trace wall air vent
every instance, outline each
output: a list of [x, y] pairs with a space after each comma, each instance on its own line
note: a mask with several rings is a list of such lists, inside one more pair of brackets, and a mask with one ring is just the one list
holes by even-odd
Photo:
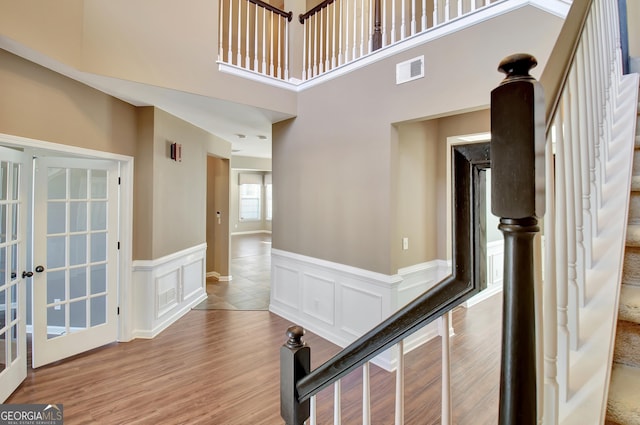
[[424, 56], [420, 56], [397, 64], [396, 67], [396, 84], [400, 84], [420, 78], [424, 77]]

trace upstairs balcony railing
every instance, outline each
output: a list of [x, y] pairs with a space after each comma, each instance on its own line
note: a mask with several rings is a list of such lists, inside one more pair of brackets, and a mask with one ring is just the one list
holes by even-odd
[[289, 25], [292, 19], [292, 12], [285, 12], [271, 5], [260, 0], [220, 0], [219, 7], [219, 60], [228, 64], [285, 81], [289, 79]]
[[[352, 62], [374, 52], [448, 23], [504, 0], [326, 0], [294, 19], [293, 12], [286, 12], [260, 0], [220, 0], [219, 60], [223, 63], [284, 81], [294, 78], [305, 81]], [[300, 69], [290, 69], [291, 57], [297, 57]], [[301, 42], [289, 39], [295, 33], [302, 38]], [[301, 25], [300, 31], [292, 31], [292, 25]]]

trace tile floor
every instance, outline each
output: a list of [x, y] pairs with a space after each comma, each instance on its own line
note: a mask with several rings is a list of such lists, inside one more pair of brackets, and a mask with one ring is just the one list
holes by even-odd
[[232, 280], [228, 282], [219, 282], [213, 278], [208, 278], [206, 283], [208, 298], [194, 308], [199, 309], [248, 310], [268, 310], [270, 298], [270, 271], [271, 234], [261, 234], [231, 235], [231, 272]]

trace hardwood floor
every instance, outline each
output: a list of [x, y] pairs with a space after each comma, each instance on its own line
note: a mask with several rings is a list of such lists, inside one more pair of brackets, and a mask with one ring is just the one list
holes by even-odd
[[[65, 424], [193, 424], [226, 425], [282, 424], [279, 414], [279, 348], [285, 341], [285, 330], [290, 324], [279, 316], [263, 311], [193, 310], [154, 339], [112, 344], [36, 370], [29, 368], [27, 379], [6, 403], [63, 403]], [[501, 296], [495, 296], [469, 309], [458, 309], [452, 314], [456, 334], [452, 339], [453, 423], [460, 425], [496, 424], [499, 374]], [[440, 339], [435, 339], [406, 355], [405, 425], [439, 424], [440, 419]], [[371, 366], [372, 424], [388, 425], [393, 423], [393, 395], [395, 374]], [[343, 379], [342, 424], [361, 424], [361, 370]], [[305, 339], [312, 349], [312, 367], [316, 367], [338, 351], [338, 347], [308, 332]], [[318, 396], [318, 424], [332, 424], [332, 404], [333, 391], [330, 387]]]

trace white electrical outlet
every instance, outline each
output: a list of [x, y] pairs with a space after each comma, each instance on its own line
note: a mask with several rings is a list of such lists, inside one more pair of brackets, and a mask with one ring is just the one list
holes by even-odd
[[407, 250], [409, 249], [408, 238], [409, 237], [403, 237], [402, 240], [402, 248], [403, 250]]

